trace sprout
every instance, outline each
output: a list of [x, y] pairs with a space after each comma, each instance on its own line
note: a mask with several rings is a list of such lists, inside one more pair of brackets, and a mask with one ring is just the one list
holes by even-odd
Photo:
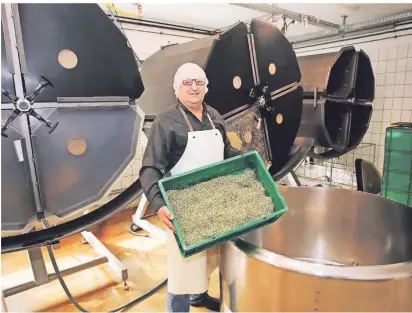
[[254, 171], [250, 169], [246, 169], [243, 173], [235, 175], [228, 175], [219, 177], [182, 189], [168, 190], [167, 194], [176, 219], [182, 231], [185, 243], [189, 246], [223, 233], [273, 213], [274, 209], [274, 205], [272, 199], [266, 195], [264, 187], [257, 179]]

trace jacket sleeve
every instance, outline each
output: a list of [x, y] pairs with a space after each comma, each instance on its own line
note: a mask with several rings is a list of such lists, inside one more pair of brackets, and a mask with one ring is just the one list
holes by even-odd
[[158, 185], [158, 181], [164, 177], [164, 171], [168, 164], [168, 157], [170, 150], [171, 140], [172, 136], [170, 131], [163, 128], [160, 120], [156, 119], [152, 125], [146, 148], [144, 154], [141, 168], [139, 172], [139, 176], [144, 193], [148, 200], [152, 209], [153, 209], [156, 214], [160, 208], [165, 205], [165, 204]]

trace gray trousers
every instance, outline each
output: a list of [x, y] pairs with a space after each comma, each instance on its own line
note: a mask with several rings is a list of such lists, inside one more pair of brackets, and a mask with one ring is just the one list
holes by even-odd
[[176, 295], [169, 292], [167, 294], [167, 311], [170, 312], [190, 312], [190, 301], [192, 300], [196, 300], [204, 296], [204, 294], [189, 295], [189, 294]]

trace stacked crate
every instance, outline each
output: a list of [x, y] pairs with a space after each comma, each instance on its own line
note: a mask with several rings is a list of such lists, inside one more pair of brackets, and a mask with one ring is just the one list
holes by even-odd
[[407, 205], [412, 207], [412, 123], [396, 123], [387, 128], [386, 132], [384, 161], [382, 187], [381, 195], [385, 197]]

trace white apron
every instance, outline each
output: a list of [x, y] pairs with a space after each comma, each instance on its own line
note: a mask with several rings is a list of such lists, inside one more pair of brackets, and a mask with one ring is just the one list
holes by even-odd
[[[168, 253], [167, 257], [168, 275], [168, 291], [173, 294], [199, 294], [207, 291], [209, 283], [209, 276], [216, 268], [218, 264], [218, 248], [213, 248], [208, 250], [187, 258], [182, 257], [174, 236], [173, 232], [168, 229], [168, 236], [167, 245]], [[170, 171], [171, 175], [175, 175], [217, 162], [224, 160], [224, 145], [223, 138], [219, 130], [216, 129], [209, 115], [207, 115], [211, 124], [214, 129], [202, 131], [194, 131], [189, 121], [185, 112], [180, 108], [182, 114], [189, 128], [187, 146], [182, 156], [176, 165]]]

